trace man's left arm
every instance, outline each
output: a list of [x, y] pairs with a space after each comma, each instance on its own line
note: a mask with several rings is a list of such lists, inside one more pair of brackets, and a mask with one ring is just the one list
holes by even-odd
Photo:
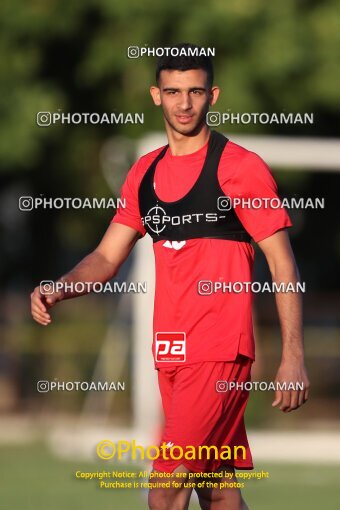
[[[282, 359], [275, 379], [275, 383], [293, 383], [295, 388], [296, 383], [303, 383], [303, 389], [286, 391], [276, 390], [272, 407], [278, 406], [283, 412], [289, 412], [299, 407], [309, 398], [309, 382], [304, 362], [303, 324], [302, 313], [302, 297], [300, 292], [275, 292], [275, 298], [280, 322], [282, 339]], [[286, 230], [281, 230], [257, 243], [267, 259], [273, 282], [287, 284], [291, 282], [295, 285], [299, 280], [299, 273]]]

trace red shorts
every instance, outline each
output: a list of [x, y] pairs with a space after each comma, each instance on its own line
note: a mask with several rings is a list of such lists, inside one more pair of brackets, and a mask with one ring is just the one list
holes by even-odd
[[[164, 456], [161, 448], [161, 456], [155, 460], [153, 466], [155, 470], [166, 472], [173, 472], [179, 465], [183, 465], [192, 472], [216, 471], [220, 466], [227, 465], [233, 466], [239, 469], [253, 469], [252, 457], [250, 451], [244, 424], [244, 413], [249, 395], [249, 391], [234, 388], [224, 392], [223, 383], [217, 381], [228, 381], [245, 382], [250, 381], [252, 359], [239, 354], [235, 361], [209, 362], [198, 363], [170, 368], [158, 368], [158, 377], [165, 418], [165, 425], [160, 445], [168, 444], [168, 448], [175, 446], [180, 446], [184, 452], [188, 452], [187, 447], [214, 446], [218, 449], [218, 454], [214, 453], [215, 449], [210, 451], [210, 456], [201, 453], [199, 459], [197, 452], [194, 459], [188, 460], [183, 457], [178, 460], [171, 459], [167, 448]], [[228, 452], [223, 446], [229, 446], [232, 452], [231, 459], [221, 461], [220, 452]], [[233, 454], [234, 446], [244, 446], [245, 452], [237, 449], [237, 455]], [[180, 456], [180, 449], [174, 448], [172, 457]]]

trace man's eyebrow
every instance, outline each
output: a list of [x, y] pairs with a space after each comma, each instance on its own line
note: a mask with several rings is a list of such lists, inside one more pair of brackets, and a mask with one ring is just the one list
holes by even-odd
[[[181, 89], [173, 87], [166, 87], [161, 90], [165, 91], [180, 91]], [[204, 91], [206, 90], [206, 88], [196, 86], [198, 87], [193, 87], [189, 88], [189, 91], [197, 90]]]

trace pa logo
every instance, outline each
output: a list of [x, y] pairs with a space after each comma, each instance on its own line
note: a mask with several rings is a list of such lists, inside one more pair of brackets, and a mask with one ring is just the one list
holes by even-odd
[[155, 358], [157, 362], [184, 362], [186, 359], [186, 336], [185, 332], [157, 332], [155, 340]]

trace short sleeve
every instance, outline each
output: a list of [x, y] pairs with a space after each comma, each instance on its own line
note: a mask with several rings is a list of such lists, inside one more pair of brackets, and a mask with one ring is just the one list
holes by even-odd
[[138, 191], [140, 183], [140, 178], [138, 178], [138, 160], [131, 168], [128, 173], [125, 181], [121, 189], [121, 199], [125, 207], [119, 207], [112, 220], [114, 222], [126, 225], [140, 232], [143, 237], [147, 233], [142, 223], [139, 208], [138, 195]]
[[231, 198], [242, 198], [243, 200], [238, 200], [234, 209], [239, 219], [247, 231], [256, 243], [272, 235], [279, 230], [285, 228], [293, 226], [285, 208], [282, 205], [279, 199], [277, 185], [269, 168], [263, 160], [256, 154], [248, 150], [242, 157], [231, 177], [225, 184], [221, 183], [221, 186], [225, 195]]

